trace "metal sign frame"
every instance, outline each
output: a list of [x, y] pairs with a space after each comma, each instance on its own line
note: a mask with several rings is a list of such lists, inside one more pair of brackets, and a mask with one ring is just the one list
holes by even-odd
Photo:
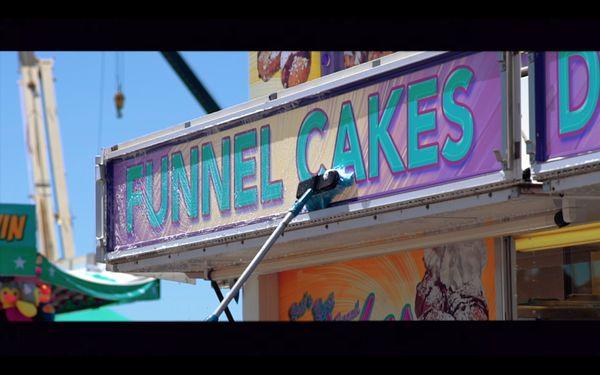
[[[179, 250], [204, 248], [261, 236], [273, 229], [275, 225], [272, 220], [236, 227], [211, 234], [201, 234], [131, 249], [107, 252], [110, 247], [107, 236], [110, 223], [107, 207], [110, 203], [107, 195], [108, 165], [111, 161], [136, 156], [155, 147], [192, 138], [198, 138], [263, 118], [282, 111], [286, 111], [366, 86], [378, 81], [424, 69], [474, 52], [416, 52], [394, 54], [298, 86], [187, 122], [181, 125], [102, 150], [102, 155], [96, 158], [96, 211], [97, 259], [111, 262], [134, 262], [153, 253], [157, 255]], [[501, 70], [503, 123], [503, 147], [496, 156], [505, 168], [500, 171], [416, 190], [397, 193], [378, 198], [351, 202], [315, 212], [301, 214], [291, 223], [290, 230], [313, 227], [335, 221], [342, 221], [394, 210], [454, 199], [516, 185], [522, 181], [521, 163], [514, 162], [520, 158], [520, 119], [519, 102], [520, 58], [517, 52], [498, 52], [498, 63]]]

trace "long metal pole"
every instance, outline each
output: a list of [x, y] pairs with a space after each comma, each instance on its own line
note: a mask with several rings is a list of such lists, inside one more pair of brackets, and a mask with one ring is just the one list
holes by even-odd
[[219, 316], [239, 291], [243, 285], [254, 271], [265, 256], [277, 240], [286, 227], [291, 221], [299, 213], [313, 193], [313, 189], [308, 189], [303, 195], [286, 214], [282, 220], [258, 252], [231, 289], [225, 298], [220, 304], [211, 316], [206, 319], [208, 321], [217, 321]]
[[214, 312], [207, 320], [210, 321], [216, 321], [225, 308], [231, 301], [241, 288], [276, 241], [286, 227], [295, 215], [291, 212], [288, 212], [271, 235], [263, 245], [259, 251], [237, 281], [236, 282], [227, 295]]
[[162, 51], [161, 53], [196, 99], [207, 113], [212, 113], [220, 110], [221, 108], [207, 90], [188, 65], [180, 54], [176, 51]]

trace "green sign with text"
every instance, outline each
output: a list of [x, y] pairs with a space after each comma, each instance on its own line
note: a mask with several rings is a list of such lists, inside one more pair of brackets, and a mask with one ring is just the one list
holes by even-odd
[[13, 204], [0, 204], [0, 250], [9, 249], [36, 249], [36, 226], [35, 205]]

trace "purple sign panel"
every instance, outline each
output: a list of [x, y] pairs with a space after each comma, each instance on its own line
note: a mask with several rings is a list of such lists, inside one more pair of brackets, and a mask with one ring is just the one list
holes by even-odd
[[495, 159], [494, 150], [503, 150], [503, 82], [498, 52], [483, 52], [472, 54], [453, 55], [442, 62], [396, 72], [354, 87], [322, 100], [306, 102], [299, 107], [211, 134], [192, 136], [178, 143], [155, 147], [133, 157], [109, 161], [109, 249], [119, 250], [171, 241], [183, 237], [221, 231], [274, 218], [285, 213], [294, 201], [297, 184], [322, 170], [336, 166], [354, 172], [356, 188], [336, 204], [415, 190], [500, 171], [503, 165]]
[[545, 139], [538, 140], [545, 143], [545, 156], [542, 161], [563, 157], [574, 156], [592, 151], [600, 150], [600, 112], [598, 104], [600, 89], [600, 65], [598, 52], [546, 52], [544, 57], [545, 113]]

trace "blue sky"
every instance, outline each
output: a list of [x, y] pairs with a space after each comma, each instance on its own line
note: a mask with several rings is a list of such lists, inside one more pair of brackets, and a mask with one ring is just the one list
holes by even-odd
[[[193, 119], [205, 113], [159, 52], [123, 52], [124, 64], [123, 91], [126, 97], [122, 119], [117, 119], [113, 98], [116, 91], [116, 52], [36, 52], [37, 58], [55, 58], [55, 67], [58, 113], [60, 123], [68, 190], [74, 222], [76, 253], [82, 255], [95, 251], [94, 157], [98, 154], [99, 146], [106, 147]], [[27, 168], [21, 106], [17, 82], [19, 78], [17, 52], [0, 52], [0, 203], [29, 203], [30, 177]], [[132, 320], [201, 320], [217, 306], [218, 301], [208, 282], [198, 280], [196, 286], [162, 281], [162, 300], [110, 307], [116, 312]], [[225, 108], [248, 100], [248, 52], [182, 52], [183, 56], [221, 107]], [[236, 319], [241, 319], [241, 299], [240, 304], [232, 303], [231, 310]]]

